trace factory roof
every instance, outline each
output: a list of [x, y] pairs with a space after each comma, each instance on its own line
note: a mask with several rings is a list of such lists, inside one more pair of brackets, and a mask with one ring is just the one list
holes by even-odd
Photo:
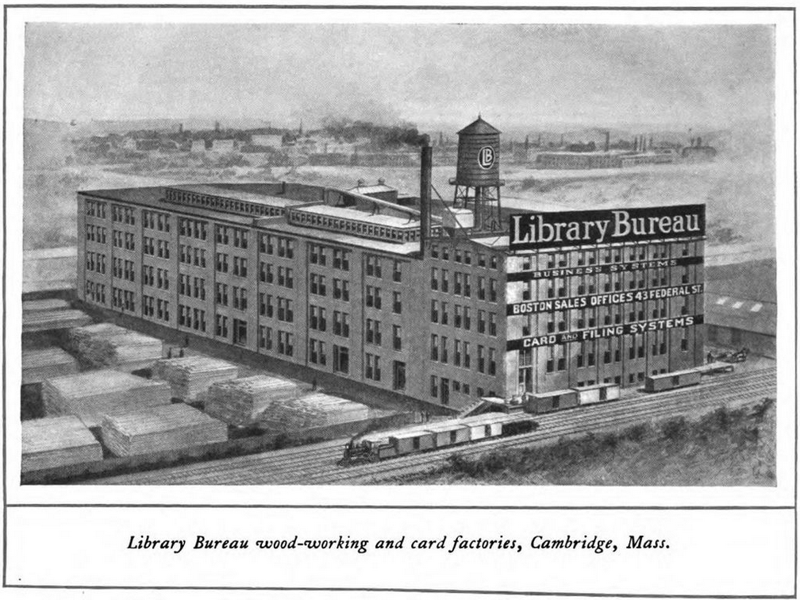
[[387, 185], [383, 184], [379, 184], [375, 185], [367, 185], [357, 186], [346, 191], [358, 193], [363, 195], [367, 195], [377, 193], [397, 192], [397, 189]]
[[348, 208], [317, 204], [317, 205], [298, 207], [292, 210], [296, 212], [306, 212], [326, 216], [357, 221], [375, 225], [406, 229], [415, 229], [419, 227], [419, 221], [410, 219], [406, 217], [399, 217], [376, 213], [367, 212]]
[[295, 206], [306, 203], [305, 201], [289, 198], [285, 196], [277, 196], [273, 195], [256, 193], [240, 190], [233, 187], [219, 187], [214, 185], [202, 184], [183, 184], [167, 186], [170, 188], [193, 193], [210, 195], [279, 207]]
[[473, 122], [456, 133], [459, 135], [466, 134], [497, 134], [501, 133], [500, 131], [483, 120], [480, 116]]

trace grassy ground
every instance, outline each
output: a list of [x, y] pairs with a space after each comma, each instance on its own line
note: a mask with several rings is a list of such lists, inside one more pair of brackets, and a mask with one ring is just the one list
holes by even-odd
[[451, 484], [520, 485], [658, 485], [681, 486], [775, 486], [775, 409], [773, 400], [767, 399], [760, 403], [734, 409], [722, 408], [693, 420], [682, 417], [631, 427], [617, 432], [558, 441], [554, 444], [486, 454], [474, 459], [455, 455], [447, 465], [433, 472], [389, 482], [393, 484], [428, 485]]

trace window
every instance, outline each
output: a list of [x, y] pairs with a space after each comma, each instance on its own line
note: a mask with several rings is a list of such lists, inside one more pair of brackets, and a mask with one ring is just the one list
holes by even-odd
[[278, 335], [277, 352], [288, 357], [293, 357], [294, 341], [294, 335], [290, 333], [278, 330]]
[[350, 252], [340, 249], [333, 249], [333, 268], [345, 271], [349, 271], [350, 263]]
[[497, 302], [497, 281], [494, 279], [490, 279], [489, 282], [490, 283], [489, 290], [489, 302]]
[[310, 277], [310, 293], [315, 295], [326, 296], [326, 287], [325, 276], [320, 275], [312, 273]]
[[243, 346], [247, 344], [247, 323], [246, 321], [234, 318], [232, 321], [233, 331], [233, 343], [239, 345], [243, 345]]
[[224, 253], [216, 253], [216, 271], [221, 272], [227, 273], [229, 269], [228, 259], [228, 255]]
[[241, 277], [247, 277], [247, 259], [242, 257], [233, 257], [233, 275]]
[[398, 314], [402, 314], [402, 301], [401, 292], [397, 291], [393, 291], [393, 313]]
[[349, 349], [345, 347], [334, 345], [333, 348], [333, 371], [344, 373], [349, 373]]
[[309, 244], [309, 260], [311, 264], [316, 264], [324, 267], [327, 263], [327, 255], [326, 248], [317, 244]]
[[232, 289], [233, 293], [233, 308], [243, 311], [247, 309], [247, 291], [245, 288], [235, 287], [235, 285]]
[[395, 260], [393, 263], [393, 274], [392, 278], [394, 282], [398, 282], [398, 283], [402, 281], [402, 277], [401, 264], [399, 261]]
[[439, 285], [438, 270], [435, 266], [431, 270], [431, 280], [430, 284], [431, 286], [431, 290], [436, 291], [439, 289]]
[[402, 351], [402, 342], [401, 325], [393, 325], [393, 349], [396, 351]]
[[226, 284], [216, 283], [216, 303], [219, 305], [228, 306], [228, 285]]
[[377, 309], [381, 308], [381, 289], [373, 286], [367, 285], [366, 288], [366, 306], [371, 307]]
[[486, 364], [485, 349], [483, 345], [478, 345], [478, 370], [481, 374], [485, 372]]
[[366, 275], [373, 277], [380, 278], [382, 277], [381, 266], [381, 262], [379, 257], [372, 255], [366, 255]]
[[366, 342], [370, 344], [381, 345], [381, 325], [380, 321], [375, 320], [371, 319], [366, 319]]
[[441, 272], [440, 288], [442, 292], [449, 293], [449, 271], [445, 269], [442, 269]]
[[365, 355], [365, 378], [376, 381], [381, 381], [380, 361], [380, 357], [367, 353]]
[[326, 309], [318, 306], [310, 305], [310, 328], [316, 330], [324, 332], [327, 326], [326, 315]]
[[279, 321], [288, 322], [294, 322], [293, 315], [293, 301], [289, 299], [278, 297], [277, 302], [278, 311], [277, 312], [277, 317]]
[[278, 285], [289, 289], [293, 289], [294, 280], [293, 277], [293, 270], [292, 268], [280, 266], [278, 269]]
[[431, 300], [431, 323], [439, 323], [439, 317], [438, 300]]
[[430, 355], [431, 360], [438, 361], [439, 359], [439, 336], [436, 334], [431, 334]]
[[337, 279], [333, 279], [334, 286], [333, 295], [335, 299], [338, 299], [344, 301], [349, 301], [349, 281], [345, 280]]
[[483, 310], [478, 310], [478, 318], [477, 325], [478, 333], [485, 333], [486, 329], [486, 312]]
[[406, 363], [399, 361], [394, 361], [393, 366], [393, 390], [404, 390], [406, 386]]
[[312, 363], [324, 366], [327, 362], [325, 346], [324, 342], [310, 338], [309, 343], [309, 361]]
[[349, 315], [350, 314], [338, 311], [334, 311], [334, 317], [333, 334], [343, 337], [349, 337]]
[[229, 317], [217, 314], [216, 317], [216, 325], [215, 332], [216, 336], [221, 337], [227, 338], [228, 334], [228, 318]]

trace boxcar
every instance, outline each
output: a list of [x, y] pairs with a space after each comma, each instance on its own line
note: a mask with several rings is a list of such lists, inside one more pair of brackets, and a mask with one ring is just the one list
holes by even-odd
[[619, 399], [620, 395], [620, 388], [619, 384], [604, 383], [595, 385], [578, 388], [572, 388], [577, 392], [579, 405], [584, 405], [597, 403]]
[[433, 440], [436, 448], [441, 448], [470, 441], [470, 432], [469, 428], [460, 422], [452, 421], [437, 423], [426, 425], [425, 429], [433, 434]]
[[396, 449], [398, 454], [401, 455], [428, 450], [435, 448], [435, 444], [434, 440], [435, 434], [429, 431], [420, 429], [405, 431], [399, 431], [393, 434], [390, 438], [391, 443]]
[[659, 392], [699, 384], [701, 379], [701, 371], [694, 369], [679, 371], [646, 377], [645, 382], [645, 391], [650, 392]]
[[469, 429], [470, 440], [474, 442], [482, 439], [500, 436], [502, 434], [503, 422], [509, 420], [506, 415], [487, 414], [485, 415], [477, 415], [473, 417], [467, 417], [460, 422]]
[[534, 394], [529, 396], [525, 406], [525, 411], [534, 414], [541, 414], [573, 407], [578, 405], [578, 392], [571, 389], [565, 389], [556, 391]]

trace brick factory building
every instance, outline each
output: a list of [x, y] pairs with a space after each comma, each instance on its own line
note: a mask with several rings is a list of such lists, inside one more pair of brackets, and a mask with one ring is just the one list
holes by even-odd
[[[459, 163], [454, 204], [441, 219], [430, 214], [430, 146], [423, 146], [420, 210], [352, 191], [289, 183], [182, 185], [78, 192], [78, 296], [86, 303], [229, 344], [310, 369], [330, 373], [419, 400], [461, 408], [489, 395], [507, 400], [525, 394], [606, 383], [640, 385], [645, 376], [690, 368], [703, 362], [703, 206], [680, 206], [641, 210], [515, 214], [507, 223], [500, 221], [499, 132], [480, 119], [459, 134], [466, 150]], [[470, 152], [475, 153], [475, 174], [471, 173]]]

